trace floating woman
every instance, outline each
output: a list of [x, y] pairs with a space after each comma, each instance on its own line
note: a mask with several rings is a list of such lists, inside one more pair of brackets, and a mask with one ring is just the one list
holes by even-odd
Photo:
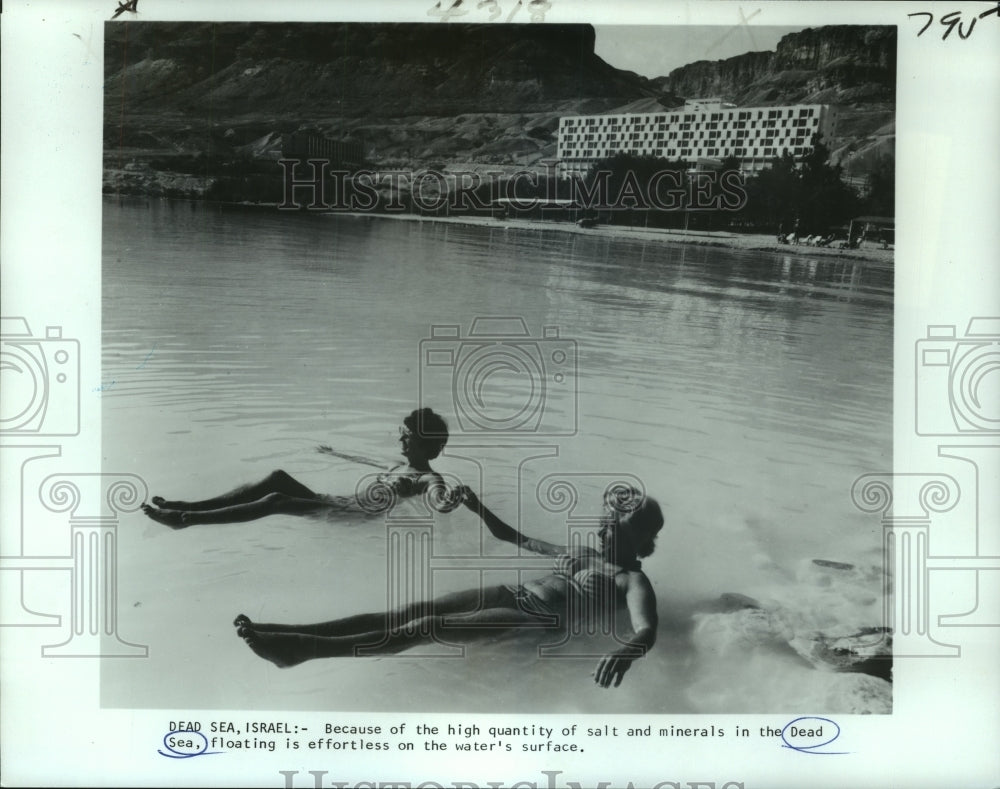
[[[431, 468], [430, 461], [439, 456], [449, 438], [446, 421], [429, 407], [410, 412], [400, 427], [401, 454], [406, 458], [406, 462], [377, 475], [371, 484], [353, 496], [333, 496], [316, 493], [282, 470], [276, 470], [259, 482], [239, 487], [221, 496], [199, 501], [166, 500], [158, 496], [141, 507], [148, 517], [176, 530], [199, 524], [217, 524], [249, 521], [275, 514], [298, 515], [313, 515], [343, 512], [372, 514], [386, 511], [399, 499], [422, 495], [427, 503], [438, 512], [449, 512], [461, 503], [456, 489], [449, 489], [440, 475]], [[328, 447], [320, 446], [320, 452], [339, 454]]]
[[312, 659], [398, 653], [440, 639], [446, 643], [471, 642], [514, 630], [545, 627], [565, 631], [574, 612], [587, 611], [612, 619], [623, 606], [629, 613], [632, 635], [615, 649], [601, 657], [592, 676], [603, 688], [619, 686], [626, 671], [655, 644], [657, 626], [656, 598], [650, 582], [642, 570], [639, 559], [653, 553], [656, 537], [664, 522], [659, 503], [633, 489], [616, 489], [606, 499], [599, 532], [600, 550], [591, 547], [569, 548], [526, 536], [509, 525], [484, 506], [472, 490], [464, 486], [458, 490], [465, 505], [479, 515], [495, 537], [536, 553], [556, 556], [551, 574], [519, 585], [500, 585], [455, 592], [390, 611], [362, 614], [327, 622], [307, 625], [257, 624], [241, 613], [234, 621], [238, 634], [257, 655], [284, 669]]

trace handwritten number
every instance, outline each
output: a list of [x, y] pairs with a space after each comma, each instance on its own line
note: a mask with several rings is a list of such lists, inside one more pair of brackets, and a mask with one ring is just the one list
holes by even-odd
[[[505, 21], [509, 23], [523, 6], [528, 10], [531, 22], [543, 22], [547, 11], [553, 6], [551, 0], [517, 0]], [[470, 11], [459, 9], [464, 0], [438, 0], [427, 12], [428, 16], [440, 17], [442, 21], [446, 21], [453, 17], [467, 15]], [[486, 10], [489, 14], [488, 21], [493, 21], [500, 17], [502, 13], [500, 0], [479, 0], [475, 10], [479, 11]]]
[[[941, 17], [939, 21], [946, 29], [942, 36], [942, 41], [946, 40], [956, 28], [960, 39], [964, 40], [970, 37], [978, 20], [994, 14], [1000, 17], [1000, 1], [996, 6], [968, 20], [968, 29], [965, 28], [960, 11], [953, 11]], [[930, 28], [934, 20], [934, 15], [930, 12], [915, 12], [907, 15], [909, 17], [923, 16], [927, 17], [926, 23], [917, 33], [918, 38]]]
[[489, 11], [489, 21], [493, 21], [500, 16], [502, 12], [498, 0], [480, 0], [477, 6], [477, 10], [480, 10], [487, 7]]
[[927, 24], [917, 33], [917, 37], [923, 34], [930, 26], [933, 22], [933, 14], [929, 12], [916, 12], [908, 14], [908, 17], [921, 16], [928, 16]]
[[941, 38], [945, 41], [957, 26], [959, 37], [964, 40], [971, 34], [977, 20], [976, 17], [972, 19], [967, 33], [963, 33], [961, 17], [961, 13], [956, 11], [948, 14], [941, 18], [941, 24], [948, 28]]
[[444, 1], [446, 2], [439, 2], [434, 5], [428, 13], [429, 16], [440, 16], [442, 22], [446, 22], [452, 17], [466, 15], [469, 11], [459, 10], [463, 0], [452, 0], [452, 2]]
[[532, 22], [544, 22], [545, 12], [551, 8], [551, 3], [546, 0], [531, 0], [528, 6], [529, 11], [531, 15], [530, 20]]

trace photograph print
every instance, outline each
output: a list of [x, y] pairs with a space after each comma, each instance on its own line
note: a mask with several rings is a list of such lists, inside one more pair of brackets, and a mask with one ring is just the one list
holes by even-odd
[[149, 495], [117, 536], [118, 655], [100, 665], [101, 706], [134, 709], [240, 709], [488, 713], [891, 713], [892, 707], [891, 590], [879, 519], [858, 505], [865, 475], [892, 470], [896, 28], [856, 25], [743, 28], [479, 23], [478, 17], [421, 24], [150, 22], [124, 12], [105, 26], [102, 266], [102, 464], [141, 477]]

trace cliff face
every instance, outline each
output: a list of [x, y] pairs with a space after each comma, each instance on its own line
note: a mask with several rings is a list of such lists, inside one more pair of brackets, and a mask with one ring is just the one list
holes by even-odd
[[553, 104], [603, 98], [619, 103], [656, 92], [635, 75], [612, 68], [594, 54], [594, 29], [588, 25], [328, 24], [206, 24], [132, 23], [108, 25], [105, 61], [109, 100], [124, 94], [127, 110], [172, 108], [189, 112], [296, 112], [311, 117], [397, 117], [409, 115], [454, 115], [466, 112], [528, 112], [549, 110]]
[[716, 63], [698, 62], [654, 80], [613, 68], [594, 53], [595, 32], [590, 25], [562, 25], [161, 23], [127, 22], [106, 25], [105, 72], [105, 188], [111, 191], [198, 195], [235, 167], [248, 176], [271, 167], [289, 133], [304, 132], [361, 142], [366, 160], [379, 167], [529, 166], [555, 154], [555, 133], [560, 115], [675, 106], [684, 97], [718, 95], [741, 104], [811, 101], [847, 103], [843, 140], [829, 141], [841, 157], [853, 147], [871, 157], [870, 135], [881, 127], [881, 146], [890, 138], [894, 96], [895, 30], [890, 28], [830, 27], [786, 36], [775, 51], [752, 53]]
[[728, 101], [743, 105], [795, 102], [850, 103], [894, 102], [896, 71], [896, 30], [891, 27], [833, 26], [817, 29], [809, 29], [783, 37], [774, 52], [755, 52], [715, 62], [701, 61], [679, 68], [657, 81], [657, 86], [688, 96], [720, 96]]

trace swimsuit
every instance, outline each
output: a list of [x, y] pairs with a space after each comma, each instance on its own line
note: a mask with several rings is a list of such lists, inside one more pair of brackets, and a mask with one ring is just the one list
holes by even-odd
[[590, 558], [601, 558], [596, 552], [587, 556], [575, 556], [571, 554], [562, 554], [557, 557], [554, 569], [555, 574], [566, 578], [568, 585], [578, 599], [585, 603], [596, 603], [614, 600], [617, 594], [617, 586], [615, 582], [616, 574], [609, 574], [588, 566]]
[[506, 585], [506, 589], [513, 595], [518, 609], [538, 617], [549, 619], [559, 616], [560, 612], [555, 609], [540, 596], [521, 585]]
[[[390, 471], [379, 473], [376, 477], [376, 482], [387, 486], [395, 490], [401, 487], [401, 483], [411, 490], [415, 489], [420, 480], [427, 472], [416, 471], [406, 472], [390, 470]], [[412, 495], [407, 493], [402, 495]]]
[[560, 553], [556, 558], [553, 568], [553, 574], [566, 580], [567, 592], [565, 604], [557, 608], [537, 594], [521, 585], [510, 585], [506, 586], [513, 596], [519, 609], [536, 616], [548, 618], [566, 613], [567, 608], [573, 617], [581, 612], [591, 615], [600, 610], [614, 610], [618, 591], [615, 579], [617, 573], [612, 574], [587, 566], [590, 559], [601, 558], [597, 551], [584, 556]]

